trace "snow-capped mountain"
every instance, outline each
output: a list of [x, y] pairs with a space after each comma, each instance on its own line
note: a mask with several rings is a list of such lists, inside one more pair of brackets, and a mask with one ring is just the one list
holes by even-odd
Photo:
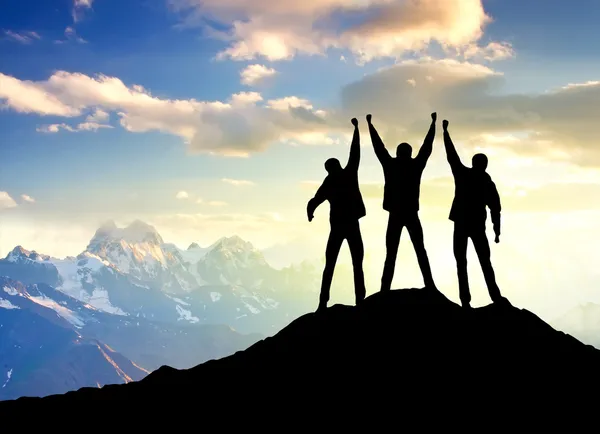
[[16, 281], [0, 277], [0, 384], [0, 399], [12, 399], [22, 396], [42, 396], [55, 393], [62, 393], [82, 387], [99, 387], [105, 384], [129, 382], [143, 378], [149, 371], [140, 367], [99, 340], [83, 336], [81, 332], [87, 321], [99, 321], [94, 316], [94, 312], [75, 300], [49, 287], [28, 286]]
[[118, 316], [141, 318], [173, 324], [225, 324], [245, 333], [257, 332], [267, 334], [275, 332], [298, 316], [314, 308], [321, 270], [304, 268], [300, 275], [294, 266], [278, 271], [269, 265], [261, 252], [238, 236], [224, 237], [204, 248], [194, 243], [184, 250], [164, 241], [155, 228], [137, 220], [121, 229], [112, 221], [103, 224], [92, 237], [85, 251], [76, 256], [58, 259], [18, 246], [0, 261], [0, 273], [28, 284], [44, 283], [102, 312]]
[[26, 394], [41, 396], [50, 393], [61, 393], [81, 387], [102, 385], [139, 379], [151, 371], [165, 364], [180, 368], [188, 368], [199, 362], [222, 357], [243, 349], [260, 339], [262, 335], [241, 335], [225, 325], [177, 325], [157, 322], [129, 315], [120, 315], [101, 311], [43, 283], [26, 285], [16, 280], [0, 277], [0, 381], [3, 375], [2, 367], [6, 367], [7, 386], [0, 390], [0, 399], [10, 399]]
[[[96, 381], [101, 384], [125, 378], [115, 370], [87, 378], [82, 371], [76, 375], [64, 366], [80, 366], [70, 360], [88, 360], [92, 365], [105, 366], [91, 359], [113, 360], [130, 379], [144, 371], [151, 371], [165, 364], [179, 368], [187, 368], [210, 359], [223, 357], [248, 347], [265, 335], [272, 335], [299, 316], [316, 308], [323, 264], [306, 262], [277, 270], [269, 265], [261, 252], [238, 236], [223, 237], [205, 248], [192, 242], [186, 250], [164, 241], [155, 228], [141, 221], [136, 221], [121, 229], [113, 222], [106, 222], [96, 231], [85, 250], [75, 256], [56, 258], [17, 245], [0, 263], [0, 333], [9, 333], [22, 343], [15, 342], [0, 355], [0, 379], [10, 371], [13, 393], [30, 393], [31, 381], [54, 383], [39, 378], [44, 373], [80, 378], [74, 387]], [[352, 272], [338, 265], [333, 286], [347, 286]], [[28, 356], [53, 368], [25, 371], [17, 367], [28, 363]], [[49, 331], [33, 338], [39, 326]], [[25, 346], [31, 347], [31, 352], [18, 353]], [[51, 358], [42, 355], [51, 353]]]
[[98, 229], [85, 251], [105, 261], [121, 272], [149, 287], [159, 289], [175, 294], [187, 292], [198, 288], [199, 284], [196, 278], [190, 273], [180, 252], [165, 244], [162, 238], [155, 228], [141, 221], [137, 220], [124, 228], [118, 228], [113, 221], [107, 222]]

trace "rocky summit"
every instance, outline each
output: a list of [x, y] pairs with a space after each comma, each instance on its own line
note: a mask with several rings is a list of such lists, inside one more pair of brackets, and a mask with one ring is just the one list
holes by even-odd
[[452, 302], [436, 289], [404, 289], [371, 295], [359, 306], [334, 305], [322, 313], [309, 313], [298, 318], [278, 333], [228, 357], [209, 361], [187, 370], [179, 370], [164, 366], [137, 382], [92, 388], [41, 398], [21, 398], [0, 405], [30, 411], [38, 406], [66, 406], [76, 403], [109, 409], [119, 405], [118, 401], [161, 404], [192, 403], [205, 413], [220, 414], [238, 406], [245, 411], [268, 412], [270, 420], [276, 420], [284, 415], [319, 424], [338, 417], [362, 422], [372, 417], [371, 423], [396, 423], [406, 427], [459, 427], [463, 430], [494, 431], [498, 429], [552, 431], [562, 426], [572, 432], [592, 416], [599, 384], [600, 351], [554, 329], [531, 312], [509, 305], [493, 305], [467, 310]]

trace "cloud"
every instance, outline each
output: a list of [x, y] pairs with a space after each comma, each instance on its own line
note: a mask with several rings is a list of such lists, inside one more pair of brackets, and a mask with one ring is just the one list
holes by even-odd
[[42, 39], [38, 33], [34, 31], [14, 32], [10, 30], [5, 30], [4, 32], [6, 36], [10, 39], [23, 44], [29, 44], [36, 40]]
[[189, 194], [187, 192], [183, 191], [179, 191], [176, 195], [176, 198], [179, 199], [187, 199], [189, 198]]
[[[67, 117], [79, 117], [90, 111], [115, 112], [122, 127], [130, 132], [163, 132], [181, 137], [191, 151], [234, 156], [246, 156], [253, 152], [263, 151], [274, 142], [302, 138], [307, 132], [329, 133], [325, 111], [315, 109], [309, 101], [293, 96], [262, 101], [262, 96], [255, 92], [244, 92], [232, 95], [227, 101], [200, 101], [193, 99], [172, 100], [156, 97], [140, 85], [127, 86], [119, 78], [100, 75], [92, 77], [84, 74], [59, 71], [46, 80], [33, 82], [22, 80], [0, 73], [0, 103], [20, 112]], [[99, 124], [76, 127], [70, 127], [63, 124], [54, 124], [41, 129], [55, 133], [61, 128], [69, 131], [88, 128], [101, 128]]]
[[105, 111], [100, 109], [96, 109], [94, 113], [87, 116], [86, 120], [89, 122], [100, 123], [108, 121], [109, 117], [109, 113]]
[[239, 180], [227, 178], [223, 178], [222, 181], [229, 184], [236, 186], [250, 186], [255, 185], [255, 183], [251, 181], [245, 180]]
[[75, 23], [80, 21], [83, 19], [84, 15], [87, 10], [92, 8], [93, 0], [73, 0], [72, 15], [73, 19]]
[[[600, 116], [600, 82], [590, 82], [577, 85], [573, 84], [539, 94], [510, 94], [501, 91], [505, 81], [503, 74], [483, 65], [448, 59], [438, 60], [430, 58], [403, 61], [361, 79], [344, 87], [341, 92], [342, 110], [345, 118], [354, 113], [373, 113], [373, 124], [378, 128], [385, 143], [390, 144], [409, 140], [420, 144], [428, 128], [430, 112], [437, 111], [439, 120], [447, 118], [450, 122], [449, 130], [458, 147], [466, 144], [472, 147], [479, 141], [495, 137], [500, 140], [495, 146], [509, 147], [524, 156], [536, 155], [554, 159], [565, 159], [583, 165], [600, 165], [600, 151], [596, 146], [596, 121]], [[415, 87], [408, 83], [411, 79], [415, 81]]]
[[[73, 118], [86, 115], [103, 118], [110, 112], [118, 117], [120, 126], [130, 132], [161, 132], [179, 136], [191, 152], [243, 157], [263, 150], [276, 143], [295, 145], [330, 145], [347, 139], [349, 129], [348, 120], [360, 113], [373, 113], [373, 121], [387, 144], [403, 141], [419, 144], [427, 132], [430, 112], [436, 111], [440, 120], [448, 118], [453, 139], [459, 148], [475, 149], [480, 143], [492, 148], [505, 147], [513, 149], [521, 156], [539, 155], [556, 160], [568, 160], [583, 165], [600, 165], [600, 150], [595, 147], [595, 123], [600, 114], [600, 82], [573, 83], [540, 94], [510, 94], [503, 91], [504, 75], [488, 66], [459, 60], [424, 57], [417, 60], [405, 60], [377, 71], [343, 87], [340, 93], [340, 103], [335, 107], [316, 108], [310, 100], [295, 95], [265, 100], [259, 92], [240, 92], [223, 101], [200, 101], [193, 99], [169, 99], [153, 96], [150, 91], [139, 85], [127, 85], [117, 78], [100, 75], [95, 76], [59, 71], [46, 80], [38, 81], [21, 80], [0, 73], [0, 103], [19, 112]], [[49, 132], [98, 129], [111, 127], [87, 121], [73, 126], [54, 124], [40, 129]]]
[[5, 191], [0, 191], [0, 209], [5, 209], [17, 207], [17, 204], [13, 198]]
[[35, 199], [28, 195], [24, 194], [22, 194], [21, 197], [23, 201], [31, 203], [35, 203]]
[[481, 0], [312, 0], [298, 2], [275, 2], [268, 0], [169, 0], [173, 10], [181, 13], [186, 26], [201, 25], [206, 27], [208, 21], [231, 26], [226, 31], [211, 29], [211, 33], [231, 44], [216, 57], [221, 59], [248, 60], [263, 57], [271, 61], [290, 59], [298, 53], [324, 55], [328, 49], [348, 49], [362, 63], [381, 57], [398, 57], [411, 52], [422, 52], [435, 42], [445, 50], [459, 54], [472, 56], [479, 51], [487, 53], [486, 58], [490, 60], [501, 58], [509, 53], [503, 42], [494, 42], [485, 47], [477, 48], [485, 27], [493, 19], [485, 12]]
[[261, 82], [270, 77], [274, 76], [278, 72], [273, 68], [269, 68], [263, 65], [257, 64], [253, 64], [248, 66], [240, 72], [241, 79], [241, 83], [250, 86], [255, 85]]
[[57, 44], [61, 44], [73, 41], [79, 43], [83, 44], [87, 43], [87, 41], [78, 35], [76, 31], [73, 27], [69, 26], [67, 26], [64, 31], [65, 40], [55, 40], [54, 43]]
[[57, 133], [62, 129], [70, 132], [91, 131], [97, 131], [102, 128], [114, 128], [110, 125], [101, 124], [94, 122], [83, 122], [73, 127], [64, 123], [58, 124], [52, 124], [46, 125], [36, 128], [36, 131], [44, 133]]

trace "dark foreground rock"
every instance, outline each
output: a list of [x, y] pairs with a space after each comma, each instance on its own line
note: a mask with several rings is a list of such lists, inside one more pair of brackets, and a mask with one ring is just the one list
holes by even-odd
[[333, 421], [368, 422], [371, 429], [379, 424], [407, 430], [448, 427], [481, 432], [520, 432], [591, 429], [598, 404], [600, 351], [554, 329], [529, 311], [510, 306], [491, 305], [466, 311], [436, 290], [406, 289], [371, 295], [359, 307], [335, 305], [323, 313], [309, 313], [299, 318], [275, 335], [231, 356], [207, 362], [187, 370], [178, 370], [164, 366], [140, 381], [127, 384], [84, 389], [43, 398], [21, 398], [15, 401], [0, 403], [0, 409], [69, 408], [78, 403], [95, 410], [117, 408], [124, 404], [192, 406], [222, 428], [237, 422], [252, 427], [257, 421], [240, 420], [240, 413], [252, 414], [261, 420], [260, 426], [270, 428], [284, 420], [286, 429], [298, 424], [309, 423], [316, 427]]

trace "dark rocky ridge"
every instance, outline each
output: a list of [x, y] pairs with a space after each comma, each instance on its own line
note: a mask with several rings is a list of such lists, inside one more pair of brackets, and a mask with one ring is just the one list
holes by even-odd
[[405, 289], [371, 295], [360, 307], [334, 305], [323, 314], [309, 313], [299, 318], [275, 335], [231, 356], [207, 362], [187, 370], [163, 367], [137, 382], [94, 389], [90, 388], [44, 398], [23, 398], [0, 405], [30, 411], [38, 406], [63, 406], [76, 403], [93, 405], [94, 409], [114, 407], [119, 400], [141, 403], [193, 405], [214, 416], [232, 414], [232, 405], [242, 411], [267, 413], [271, 421], [292, 417], [299, 422], [325, 424], [338, 417], [355, 422], [366, 421], [373, 427], [379, 423], [394, 423], [408, 430], [412, 427], [458, 427], [463, 430], [494, 431], [502, 427], [511, 430], [535, 429], [550, 432], [563, 427], [572, 432], [580, 427], [589, 427], [598, 404], [600, 351], [554, 329], [529, 311], [510, 306], [488, 306], [466, 311], [434, 289]]

